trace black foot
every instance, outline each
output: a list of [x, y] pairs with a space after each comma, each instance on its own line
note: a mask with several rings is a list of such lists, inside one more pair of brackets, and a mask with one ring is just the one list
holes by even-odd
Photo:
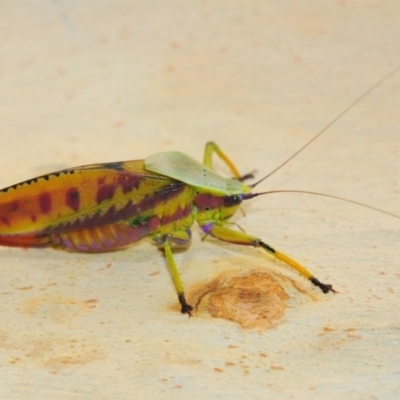
[[238, 181], [243, 182], [249, 179], [253, 179], [255, 175], [254, 176], [255, 172], [256, 171], [253, 171], [249, 173], [241, 176], [238, 178], [237, 179]]
[[332, 287], [332, 285], [328, 284], [324, 284], [322, 283], [317, 279], [313, 277], [313, 278], [310, 279], [313, 284], [321, 289], [324, 294], [325, 292], [325, 294], [329, 292], [338, 293]]
[[178, 295], [178, 298], [181, 305], [181, 313], [186, 314], [190, 315], [188, 316], [190, 317], [192, 316], [191, 312], [193, 309], [193, 307], [186, 302], [186, 299], [184, 294], [183, 293]]

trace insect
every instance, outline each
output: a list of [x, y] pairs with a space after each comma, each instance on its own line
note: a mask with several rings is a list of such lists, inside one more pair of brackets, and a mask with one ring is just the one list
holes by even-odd
[[[331, 285], [322, 283], [305, 267], [257, 237], [228, 227], [227, 223], [244, 201], [269, 192], [253, 193], [255, 186], [293, 158], [326, 130], [333, 123], [377, 86], [398, 70], [397, 68], [359, 98], [330, 124], [273, 172], [254, 184], [247, 185], [243, 182], [253, 175], [241, 176], [236, 167], [218, 145], [212, 142], [207, 143], [202, 164], [185, 154], [176, 151], [159, 153], [141, 160], [89, 165], [58, 171], [22, 182], [0, 190], [0, 245], [23, 247], [52, 247], [71, 251], [96, 253], [120, 249], [149, 236], [165, 253], [166, 259], [177, 293], [182, 312], [190, 315], [193, 308], [186, 300], [183, 286], [171, 247], [188, 244], [191, 239], [191, 226], [196, 222], [205, 234], [226, 242], [260, 248], [297, 271], [325, 293], [335, 292]], [[212, 155], [218, 155], [231, 171], [233, 178], [224, 178], [213, 170]]]

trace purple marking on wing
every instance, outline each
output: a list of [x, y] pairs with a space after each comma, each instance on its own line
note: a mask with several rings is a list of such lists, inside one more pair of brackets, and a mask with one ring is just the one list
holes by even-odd
[[1, 222], [5, 225], [10, 226], [10, 222], [8, 218], [4, 216], [2, 216], [0, 220], [1, 220]]
[[0, 204], [0, 216], [1, 214], [0, 220], [1, 224], [6, 226], [9, 227], [13, 224], [11, 222], [14, 218], [15, 217], [11, 214], [17, 212], [18, 209], [20, 205], [20, 203], [16, 200], [10, 202], [6, 202], [2, 204]]
[[166, 203], [182, 193], [185, 189], [185, 185], [179, 182], [162, 190], [154, 192], [145, 196], [143, 200], [134, 204], [132, 200], [130, 200], [119, 210], [113, 205], [107, 209], [105, 213], [97, 212], [84, 218], [78, 218], [70, 222], [60, 224], [60, 225], [44, 229], [41, 233], [58, 233], [71, 231], [91, 229], [107, 225], [112, 225], [122, 221], [127, 221], [157, 207], [161, 203]]
[[17, 211], [19, 207], [19, 203], [18, 200], [15, 200], [11, 202], [9, 208], [9, 212], [15, 212]]
[[45, 214], [50, 212], [52, 208], [52, 199], [50, 193], [46, 192], [39, 194], [39, 205], [42, 213], [46, 213]]
[[122, 192], [125, 194], [130, 192], [134, 189], [138, 189], [139, 186], [142, 180], [141, 176], [137, 176], [127, 173], [122, 173], [119, 175], [118, 182], [118, 186], [119, 184], [122, 188]]
[[105, 183], [105, 177], [102, 177], [98, 179], [98, 188], [95, 201], [98, 204], [102, 203], [103, 201], [112, 199], [115, 193], [116, 187], [114, 182], [112, 183]]
[[73, 187], [69, 189], [68, 189], [66, 193], [65, 204], [69, 207], [74, 211], [78, 211], [80, 206], [80, 193], [78, 189], [79, 188]]

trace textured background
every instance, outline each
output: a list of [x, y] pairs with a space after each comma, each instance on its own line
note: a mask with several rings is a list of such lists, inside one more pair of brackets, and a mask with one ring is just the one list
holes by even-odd
[[[245, 206], [246, 218], [239, 213], [236, 220], [249, 232], [306, 263], [322, 281], [331, 282], [340, 294], [323, 296], [306, 281], [254, 249], [245, 249], [209, 240], [202, 242], [196, 227], [191, 248], [176, 255], [189, 295], [221, 274], [242, 275], [246, 272], [263, 271], [273, 275], [289, 294], [286, 312], [271, 330], [247, 330], [225, 320], [199, 315], [190, 319], [177, 313], [176, 297], [163, 257], [148, 240], [124, 251], [99, 255], [81, 255], [52, 250], [0, 249], [0, 287], [2, 323], [0, 327], [0, 398], [83, 399], [179, 398], [259, 399], [274, 395], [280, 398], [336, 399], [393, 398], [400, 397], [400, 272], [398, 250], [400, 220], [359, 207], [318, 197], [284, 194], [255, 199]], [[159, 151], [178, 149], [200, 160], [206, 140], [213, 140], [220, 144], [244, 172], [256, 169], [261, 176], [283, 162], [360, 95], [400, 63], [400, 3], [396, 1], [182, 1], [88, 1], [0, 1], [0, 99], [1, 187], [64, 167], [99, 162], [142, 158]], [[261, 185], [261, 189], [295, 188], [313, 190], [354, 199], [399, 215], [400, 77], [398, 73], [367, 97], [295, 160]]]

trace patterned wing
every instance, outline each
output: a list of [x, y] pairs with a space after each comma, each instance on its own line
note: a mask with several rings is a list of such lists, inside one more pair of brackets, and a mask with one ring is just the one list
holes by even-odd
[[116, 163], [99, 164], [63, 170], [36, 178], [11, 186], [0, 191], [0, 238], [12, 235], [24, 235], [29, 243], [29, 235], [58, 233], [95, 228], [113, 224], [142, 216], [158, 203], [168, 201], [179, 195], [184, 188], [182, 183], [156, 173], [145, 171], [142, 160]]

